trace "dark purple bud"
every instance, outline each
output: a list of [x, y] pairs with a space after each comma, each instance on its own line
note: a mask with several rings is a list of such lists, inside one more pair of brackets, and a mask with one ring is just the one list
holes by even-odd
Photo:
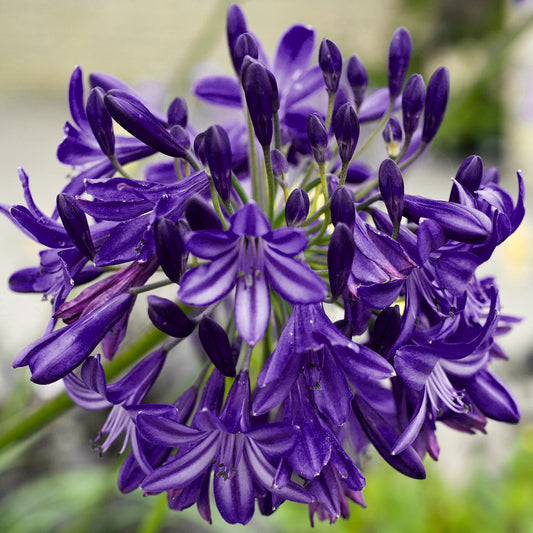
[[355, 245], [352, 232], [348, 226], [342, 223], [338, 223], [335, 227], [329, 243], [327, 257], [329, 279], [332, 298], [335, 299], [341, 294], [346, 284], [348, 277], [350, 274], [355, 252]]
[[180, 338], [184, 338], [191, 334], [195, 327], [195, 323], [191, 321], [179, 306], [170, 300], [153, 295], [147, 297], [148, 307], [148, 315], [154, 326], [164, 333], [173, 337]]
[[354, 97], [355, 104], [358, 109], [360, 107], [364, 99], [368, 84], [368, 75], [365, 67], [357, 55], [352, 55], [348, 61], [346, 73], [348, 81], [351, 87]]
[[483, 175], [483, 162], [480, 156], [472, 155], [466, 158], [462, 163], [456, 175], [456, 180], [471, 193], [473, 193], [479, 189]]
[[154, 227], [154, 238], [157, 255], [162, 269], [169, 279], [175, 283], [179, 282], [186, 268], [187, 256], [180, 230], [177, 224], [170, 220], [165, 218], [160, 218], [156, 220]]
[[402, 96], [402, 110], [403, 126], [406, 136], [410, 136], [414, 133], [418, 126], [420, 117], [422, 113], [424, 106], [426, 94], [425, 84], [421, 75], [419, 74], [413, 74], [407, 81]]
[[204, 148], [208, 167], [216, 189], [218, 193], [225, 203], [229, 200], [231, 192], [231, 172], [232, 156], [231, 147], [228, 135], [223, 127], [218, 125], [213, 125], [208, 128], [205, 133]]
[[235, 377], [236, 375], [235, 361], [233, 356], [229, 339], [224, 329], [219, 324], [209, 317], [205, 317], [200, 321], [198, 331], [200, 340], [205, 351], [211, 361], [220, 372], [226, 376]]
[[248, 56], [256, 60], [258, 59], [258, 47], [255, 38], [249, 33], [242, 33], [237, 40], [232, 55], [232, 60], [236, 70], [240, 74], [243, 62], [245, 57]]
[[370, 178], [373, 174], [373, 170], [367, 165], [357, 160], [353, 160], [348, 167], [346, 182], [351, 183], [359, 184], [365, 181]]
[[339, 186], [333, 193], [331, 197], [330, 209], [331, 219], [332, 222], [335, 226], [339, 223], [343, 223], [351, 229], [353, 229], [355, 218], [355, 199], [352, 191], [344, 186]]
[[411, 51], [411, 39], [408, 30], [400, 26], [394, 33], [391, 40], [389, 48], [388, 73], [388, 82], [390, 97], [392, 101], [400, 94], [407, 71], [410, 59]]
[[211, 204], [199, 195], [194, 195], [187, 200], [184, 206], [184, 214], [190, 227], [193, 231], [210, 230], [223, 230], [222, 225], [218, 217]]
[[273, 149], [271, 152], [271, 156], [272, 168], [274, 176], [279, 179], [283, 179], [285, 175], [289, 171], [289, 166], [287, 160], [284, 154], [277, 149]]
[[86, 110], [89, 123], [94, 136], [104, 154], [109, 157], [114, 156], [115, 150], [115, 138], [113, 130], [113, 126], [111, 117], [105, 106], [104, 101], [105, 92], [100, 88], [95, 88], [90, 91], [87, 101]]
[[207, 159], [205, 149], [205, 139], [206, 133], [202, 132], [197, 135], [194, 141], [194, 150], [195, 154], [204, 166], [207, 166]]
[[307, 136], [313, 152], [314, 157], [317, 163], [322, 164], [326, 162], [328, 153], [328, 134], [323, 119], [316, 113], [309, 115], [307, 121]]
[[279, 97], [277, 94], [277, 86], [273, 88], [271, 75], [261, 64], [255, 61], [248, 61], [243, 64], [242, 73], [242, 84], [245, 94], [248, 109], [256, 136], [262, 146], [269, 146], [273, 135], [273, 118], [276, 102], [279, 106]]
[[57, 197], [56, 201], [58, 212], [65, 230], [78, 250], [88, 258], [92, 260], [96, 254], [96, 252], [89, 228], [87, 219], [85, 214], [79, 207], [76, 202], [75, 198], [70, 195], [65, 193], [60, 193]]
[[397, 338], [400, 331], [401, 321], [402, 317], [398, 305], [384, 309], [377, 317], [373, 327], [370, 348], [382, 355], [386, 354], [393, 345]]
[[[455, 180], [463, 186], [468, 191], [473, 194], [480, 187], [483, 175], [483, 163], [481, 158], [476, 155], [469, 155], [462, 163], [457, 172]], [[449, 201], [452, 202], [459, 203], [459, 192], [455, 183], [453, 183]]]
[[266, 69], [266, 71], [270, 81], [272, 93], [272, 108], [274, 114], [278, 112], [280, 107], [280, 102], [279, 91], [277, 81], [274, 75], [270, 70]]
[[16, 358], [13, 363], [14, 367], [29, 365], [32, 373], [31, 379], [34, 383], [43, 384], [49, 384], [62, 378], [77, 367], [96, 347], [110, 330], [131, 310], [135, 297], [128, 292], [112, 298], [75, 322], [44, 336], [24, 349]]
[[394, 117], [390, 117], [382, 133], [383, 139], [384, 139], [389, 157], [396, 157], [400, 152], [401, 147], [403, 138], [403, 132], [400, 123], [398, 119]]
[[331, 41], [327, 39], [323, 39], [320, 46], [318, 60], [320, 69], [321, 69], [328, 92], [334, 94], [338, 90], [342, 67], [342, 56], [337, 46]]
[[235, 70], [239, 75], [240, 71], [240, 64], [238, 68], [234, 61], [234, 54], [233, 54], [237, 40], [239, 36], [249, 31], [248, 30], [245, 17], [240, 7], [236, 3], [229, 6], [227, 14], [227, 24], [226, 28], [228, 45], [230, 56], [232, 59]]
[[358, 141], [360, 129], [359, 122], [355, 110], [349, 103], [345, 103], [338, 109], [333, 118], [333, 129], [337, 142], [340, 158], [343, 164], [348, 164], [354, 153]]
[[359, 394], [356, 394], [352, 401], [352, 408], [363, 430], [378, 452], [390, 465], [401, 473], [409, 477], [416, 479], [424, 479], [426, 476], [424, 466], [420, 457], [416, 451], [412, 446], [408, 446], [404, 451], [395, 455], [391, 454], [392, 448], [400, 434], [396, 428], [392, 425]]
[[422, 135], [422, 142], [427, 144], [434, 138], [442, 122], [445, 112], [448, 100], [449, 92], [449, 70], [445, 67], [440, 67], [434, 73], [429, 81], [427, 89], [425, 104], [423, 128]]
[[285, 218], [287, 226], [296, 227], [300, 227], [308, 216], [310, 203], [308, 195], [306, 191], [302, 189], [296, 189], [292, 191], [287, 200], [285, 208]]
[[186, 101], [180, 97], [176, 97], [169, 106], [167, 113], [167, 118], [168, 126], [170, 127], [178, 125], [184, 128], [186, 127], [188, 120], [188, 109]]
[[190, 143], [190, 138], [188, 133], [185, 128], [179, 125], [173, 125], [169, 131], [173, 139], [175, 140], [176, 144], [183, 148], [183, 150], [187, 152], [190, 148], [191, 144]]
[[113, 119], [127, 131], [144, 143], [154, 149], [166, 155], [179, 158], [186, 158], [187, 152], [180, 146], [175, 141], [171, 134], [166, 130], [161, 121], [154, 116], [140, 101], [126, 92], [119, 90], [112, 90], [106, 94], [104, 101], [107, 108]]
[[402, 174], [397, 164], [390, 159], [385, 159], [381, 164], [379, 168], [378, 175], [379, 188], [382, 199], [385, 204], [388, 213], [394, 228], [398, 228], [402, 217], [404, 202], [404, 186]]

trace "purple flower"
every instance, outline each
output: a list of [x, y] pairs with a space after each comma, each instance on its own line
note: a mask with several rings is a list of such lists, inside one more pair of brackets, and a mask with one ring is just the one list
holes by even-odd
[[[87, 358], [81, 367], [80, 378], [72, 373], [65, 376], [64, 382], [67, 393], [76, 404], [85, 409], [96, 410], [112, 407], [105, 423], [94, 442], [96, 443], [105, 435], [105, 442], [96, 446], [104, 454], [111, 445], [121, 434], [125, 433], [123, 444], [119, 453], [123, 453], [130, 439], [135, 439], [135, 427], [126, 409], [127, 406], [140, 404], [157, 378], [164, 364], [166, 352], [160, 349], [147, 356], [122, 378], [111, 385], [107, 385], [103, 368], [99, 356]], [[137, 448], [136, 443], [132, 442], [134, 453]]]
[[256, 486], [262, 491], [266, 490], [287, 499], [309, 504], [314, 499], [304, 488], [291, 481], [281, 486], [276, 485], [276, 468], [272, 462], [286, 455], [294, 446], [298, 431], [296, 427], [286, 423], [273, 423], [251, 427], [247, 416], [250, 391], [248, 373], [241, 373], [230, 390], [220, 417], [205, 409], [196, 414], [193, 427], [186, 426], [178, 422], [175, 416], [154, 416], [141, 410], [136, 419], [139, 429], [146, 439], [164, 446], [180, 447], [179, 452], [160, 467], [147, 476], [140, 487], [147, 492], [159, 492], [179, 489], [187, 486], [212, 469], [214, 473], [214, 491], [216, 504], [222, 516], [227, 522], [246, 524], [253, 517]]
[[255, 345], [262, 338], [270, 320], [270, 287], [291, 303], [307, 304], [322, 301], [327, 293], [326, 284], [303, 262], [292, 258], [306, 248], [307, 238], [298, 229], [284, 228], [272, 230], [266, 217], [254, 203], [249, 203], [233, 214], [229, 231], [202, 231], [193, 233], [186, 241], [187, 248], [194, 256], [210, 260], [208, 264], [197, 266], [185, 273], [177, 296], [185, 304], [199, 306], [209, 305], [223, 299], [236, 284], [235, 304], [234, 309], [237, 329], [242, 338], [251, 345]]

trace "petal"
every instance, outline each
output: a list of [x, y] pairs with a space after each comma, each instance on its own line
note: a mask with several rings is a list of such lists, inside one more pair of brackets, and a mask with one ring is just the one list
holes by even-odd
[[237, 236], [231, 232], [227, 232], [214, 230], [204, 230], [192, 233], [186, 240], [186, 247], [188, 251], [197, 257], [205, 259], [213, 259], [224, 254], [230, 253], [232, 249], [236, 247]]
[[[168, 447], [175, 447], [186, 444], [196, 446], [206, 438], [206, 432], [179, 423], [174, 419], [168, 418], [164, 416], [153, 415], [148, 412], [144, 413], [142, 405], [136, 417], [136, 425], [141, 435], [149, 442]], [[179, 414], [176, 412], [175, 417]]]
[[235, 300], [234, 310], [236, 326], [238, 331], [241, 336], [249, 345], [254, 346], [261, 340], [268, 326], [270, 318], [270, 296], [269, 287], [264, 274], [257, 269], [251, 283], [245, 278], [238, 279]]
[[304, 69], [306, 69], [310, 62], [314, 53], [315, 43], [315, 32], [311, 27], [298, 24], [292, 26], [285, 32], [281, 38], [276, 51], [273, 62], [273, 69], [280, 87], [285, 87], [291, 78], [299, 77]]
[[219, 512], [226, 522], [232, 524], [239, 523], [244, 525], [250, 521], [254, 512], [255, 497], [252, 475], [247, 463], [242, 460], [237, 464], [235, 475], [226, 479], [221, 475], [214, 477], [214, 493], [215, 499]]
[[265, 241], [265, 270], [269, 285], [286, 300], [292, 303], [303, 304], [307, 304], [321, 302], [326, 298], [327, 292], [327, 285], [307, 264], [280, 254]]
[[93, 350], [105, 335], [122, 316], [124, 312], [130, 308], [133, 296], [129, 294], [122, 294], [110, 300], [105, 304], [72, 324], [54, 332], [50, 335], [40, 340], [38, 344], [25, 354], [23, 361], [29, 361], [22, 364], [29, 364], [32, 374], [32, 381], [41, 384], [51, 383], [63, 377], [81, 363]]
[[229, 107], [240, 108], [242, 105], [240, 85], [234, 77], [220, 75], [218, 76], [212, 76], [200, 79], [195, 85], [193, 91], [194, 95], [203, 100], [211, 103]]
[[174, 459], [162, 466], [156, 469], [146, 477], [141, 486], [144, 491], [158, 493], [167, 490], [183, 487], [187, 485], [207, 470], [215, 457], [217, 451], [218, 431], [207, 435], [205, 439], [197, 443], [190, 449], [185, 452], [180, 452]]
[[207, 265], [201, 265], [190, 270], [185, 273], [181, 281], [178, 297], [180, 301], [188, 305], [201, 306], [213, 303], [221, 299], [232, 289], [236, 282], [238, 267], [237, 259], [238, 255], [238, 248], [236, 248], [224, 255], [220, 256]]
[[419, 395], [418, 402], [412, 417], [410, 421], [392, 448], [391, 453], [394, 455], [398, 454], [406, 450], [413, 442], [417, 437], [427, 416], [427, 393], [425, 388]]

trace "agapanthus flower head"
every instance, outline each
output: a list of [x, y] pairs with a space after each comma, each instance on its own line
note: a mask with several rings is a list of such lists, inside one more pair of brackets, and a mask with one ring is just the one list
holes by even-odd
[[[33, 383], [47, 384], [62, 380], [70, 397], [82, 408], [111, 410], [95, 442], [103, 453], [123, 434], [122, 452], [130, 448], [118, 477], [122, 492], [167, 493], [169, 508], [179, 512], [196, 504], [200, 516], [211, 523], [211, 494], [222, 517], [229, 523], [248, 524], [256, 509], [269, 516], [287, 499], [308, 505], [311, 522], [349, 516], [348, 499], [364, 506], [362, 460], [371, 447], [398, 472], [416, 479], [425, 478], [424, 457], [439, 458], [438, 428], [442, 425], [466, 433], [484, 432], [488, 419], [516, 424], [521, 412], [508, 387], [493, 373], [491, 362], [507, 358], [498, 341], [519, 319], [501, 313], [496, 279], [479, 277], [478, 270], [519, 226], [525, 216], [525, 184], [520, 171], [516, 201], [503, 187], [497, 168], [484, 168], [480, 155], [467, 156], [452, 179], [448, 201], [405, 191], [408, 168], [426, 153], [442, 122], [449, 95], [449, 72], [441, 66], [426, 85], [420, 73], [407, 77], [412, 43], [406, 28], [395, 30], [386, 59], [387, 86], [376, 88], [358, 55], [351, 55], [342, 78], [342, 55], [333, 41], [324, 38], [317, 48], [314, 28], [295, 23], [282, 34], [272, 59], [247, 24], [242, 8], [233, 3], [227, 13], [227, 41], [234, 74], [206, 76], [196, 82], [192, 93], [204, 101], [230, 108], [226, 115], [205, 111], [201, 128], [189, 114], [187, 99], [168, 94], [166, 113], [147, 94], [102, 71], [89, 75], [90, 92], [85, 99], [82, 69], [75, 67], [69, 83], [70, 120], [56, 155], [74, 175], [58, 193], [56, 207], [49, 216], [35, 204], [26, 172], [19, 170], [24, 205], [0, 205], [0, 211], [28, 237], [43, 247], [35, 265], [15, 272], [8, 281], [11, 290], [40, 293], [51, 302], [51, 314], [42, 336], [20, 352], [13, 366], [29, 366]], [[169, 352], [175, 350], [180, 372], [163, 366]], [[127, 327], [134, 309], [137, 327]], [[183, 384], [189, 372], [196, 372], [191, 384]], [[388, 158], [378, 158], [385, 141]], [[155, 379], [164, 373], [163, 392]], [[434, 180], [436, 173], [428, 167], [423, 171]], [[127, 132], [119, 135], [113, 120]]]

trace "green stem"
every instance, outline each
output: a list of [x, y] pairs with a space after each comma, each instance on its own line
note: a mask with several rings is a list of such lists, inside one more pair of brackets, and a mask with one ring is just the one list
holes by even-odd
[[328, 106], [326, 119], [325, 124], [326, 130], [329, 130], [332, 118], [334, 102], [335, 97], [335, 93], [330, 93], [328, 90]]
[[388, 109], [380, 121], [377, 125], [372, 133], [365, 142], [360, 149], [356, 152], [352, 158], [352, 160], [357, 158], [369, 145], [375, 137], [382, 129], [386, 123], [389, 118], [392, 111], [394, 107], [394, 100], [390, 104]]
[[248, 143], [249, 153], [248, 155], [250, 172], [252, 180], [252, 194], [253, 198], [258, 204], [260, 208], [264, 209], [264, 196], [265, 196], [262, 186], [261, 188], [258, 173], [258, 167], [257, 156], [255, 148], [255, 136], [251, 119], [249, 112], [246, 110], [248, 133]]
[[[0, 450], [29, 437], [44, 427], [75, 405], [65, 392], [48, 401], [28, 415], [19, 414], [9, 419], [0, 432]], [[132, 346], [124, 351], [105, 367], [106, 378], [109, 380], [115, 377], [143, 356], [165, 338], [165, 334], [153, 327]]]
[[126, 171], [119, 162], [117, 158], [114, 155], [109, 158], [111, 163], [113, 164], [113, 166], [124, 178], [133, 180], [134, 178], [129, 174]]
[[268, 185], [268, 216], [270, 221], [272, 222], [274, 218], [275, 190], [275, 179], [273, 173], [271, 157], [270, 150], [270, 146], [266, 145], [262, 147], [264, 156], [264, 160], [265, 166]]
[[231, 176], [231, 178], [232, 184], [241, 200], [242, 200], [243, 204], [245, 204], [249, 202], [249, 200], [240, 182], [233, 172]]
[[274, 129], [274, 139], [275, 147], [277, 150], [281, 150], [281, 136], [280, 129], [279, 114], [277, 111], [274, 115], [273, 119]]

